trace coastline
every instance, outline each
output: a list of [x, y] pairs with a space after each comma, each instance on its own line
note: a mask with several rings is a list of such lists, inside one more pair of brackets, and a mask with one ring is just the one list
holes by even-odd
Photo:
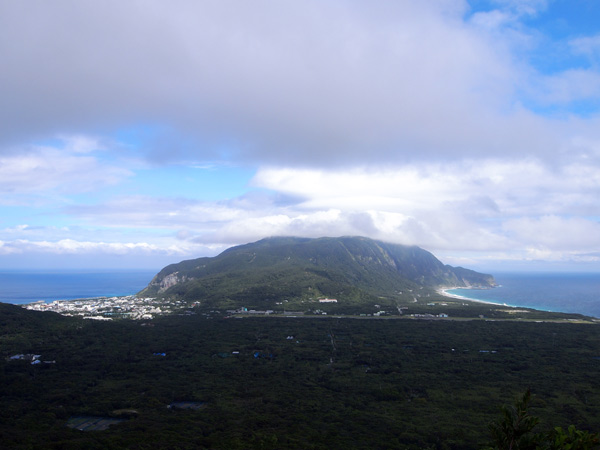
[[[562, 313], [571, 314], [568, 312], [549, 309], [544, 309], [539, 307], [535, 307], [520, 305], [513, 305], [506, 303], [502, 303], [470, 298], [456, 294], [449, 293], [447, 291], [455, 289], [469, 289], [471, 288], [462, 287], [448, 287], [437, 289], [436, 290], [439, 294], [447, 297], [461, 300], [480, 303], [503, 307], [514, 308], [522, 308], [539, 311], [548, 312]], [[571, 313], [574, 314], [582, 314], [580, 313]]]
[[2, 288], [0, 295], [0, 302], [17, 305], [22, 305], [42, 301], [48, 304], [57, 301], [64, 301], [124, 296], [133, 295], [145, 288], [156, 272], [145, 270], [131, 270], [119, 271], [97, 270], [58, 270], [54, 271], [26, 270], [0, 270], [0, 284]]
[[487, 304], [499, 306], [520, 307], [518, 306], [512, 306], [505, 303], [501, 303], [482, 300], [478, 299], [474, 299], [456, 294], [449, 293], [448, 290], [459, 289], [467, 289], [464, 287], [457, 286], [455, 287], [447, 287], [436, 289], [436, 292], [441, 295], [452, 298], [457, 299], [474, 302]]

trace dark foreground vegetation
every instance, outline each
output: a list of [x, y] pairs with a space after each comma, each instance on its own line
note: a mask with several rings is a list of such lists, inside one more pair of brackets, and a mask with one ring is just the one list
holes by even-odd
[[[530, 388], [533, 395], [527, 413], [539, 418], [535, 431], [549, 435], [556, 426], [596, 432], [600, 429], [600, 326], [588, 324], [467, 321], [440, 321], [266, 317], [207, 319], [202, 315], [162, 317], [146, 323], [128, 321], [104, 322], [67, 318], [51, 313], [38, 313], [0, 304], [0, 447], [9, 449], [248, 449], [303, 449], [484, 448], [501, 442], [491, 433], [489, 424], [501, 418], [500, 406], [514, 401]], [[85, 417], [123, 419], [103, 431], [79, 431], [66, 424]], [[17, 354], [41, 354], [38, 365], [24, 359], [5, 359]], [[181, 404], [195, 407], [167, 407]]]

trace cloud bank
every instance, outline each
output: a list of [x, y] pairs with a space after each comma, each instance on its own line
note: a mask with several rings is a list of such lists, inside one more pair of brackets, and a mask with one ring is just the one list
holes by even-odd
[[[0, 135], [6, 143], [59, 132], [110, 130], [139, 123], [155, 123], [168, 128], [149, 156], [156, 158], [211, 158], [230, 155], [245, 161], [285, 165], [341, 165], [395, 163], [427, 157], [469, 157], [526, 153], [553, 156], [570, 149], [569, 120], [541, 117], [523, 104], [560, 106], [586, 98], [600, 98], [600, 75], [592, 68], [573, 68], [552, 75], [538, 73], [523, 61], [522, 46], [532, 46], [533, 32], [517, 27], [520, 16], [540, 10], [542, 3], [507, 3], [505, 9], [468, 15], [469, 7], [465, 1], [402, 2], [378, 1], [365, 5], [354, 1], [259, 2], [149, 2], [107, 2], [78, 4], [70, 1], [24, 3], [4, 2], [0, 19], [0, 48], [5, 68], [0, 75], [1, 110]], [[597, 35], [571, 40], [572, 51], [597, 61]], [[578, 124], [598, 139], [597, 120]]]

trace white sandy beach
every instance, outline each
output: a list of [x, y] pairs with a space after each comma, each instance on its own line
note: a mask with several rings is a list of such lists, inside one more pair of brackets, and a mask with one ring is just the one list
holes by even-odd
[[438, 293], [447, 297], [468, 301], [500, 306], [508, 306], [508, 305], [500, 303], [474, 299], [447, 292], [450, 290], [457, 289], [465, 289], [465, 287], [446, 287], [442, 288], [436, 290]]

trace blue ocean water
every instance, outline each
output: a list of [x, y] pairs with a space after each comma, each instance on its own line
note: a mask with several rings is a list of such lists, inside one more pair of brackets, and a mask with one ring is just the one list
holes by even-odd
[[42, 300], [48, 302], [56, 300], [68, 300], [80, 298], [88, 298], [106, 296], [118, 296], [135, 294], [145, 287], [150, 282], [157, 271], [129, 271], [125, 270], [120, 272], [96, 271], [92, 272], [80, 271], [63, 272], [59, 271], [32, 272], [26, 271], [0, 271], [0, 302], [15, 304], [24, 304]]
[[493, 275], [500, 286], [492, 289], [451, 289], [448, 293], [471, 299], [522, 307], [528, 307], [547, 311], [577, 313], [600, 318], [600, 274], [588, 273], [499, 273]]

